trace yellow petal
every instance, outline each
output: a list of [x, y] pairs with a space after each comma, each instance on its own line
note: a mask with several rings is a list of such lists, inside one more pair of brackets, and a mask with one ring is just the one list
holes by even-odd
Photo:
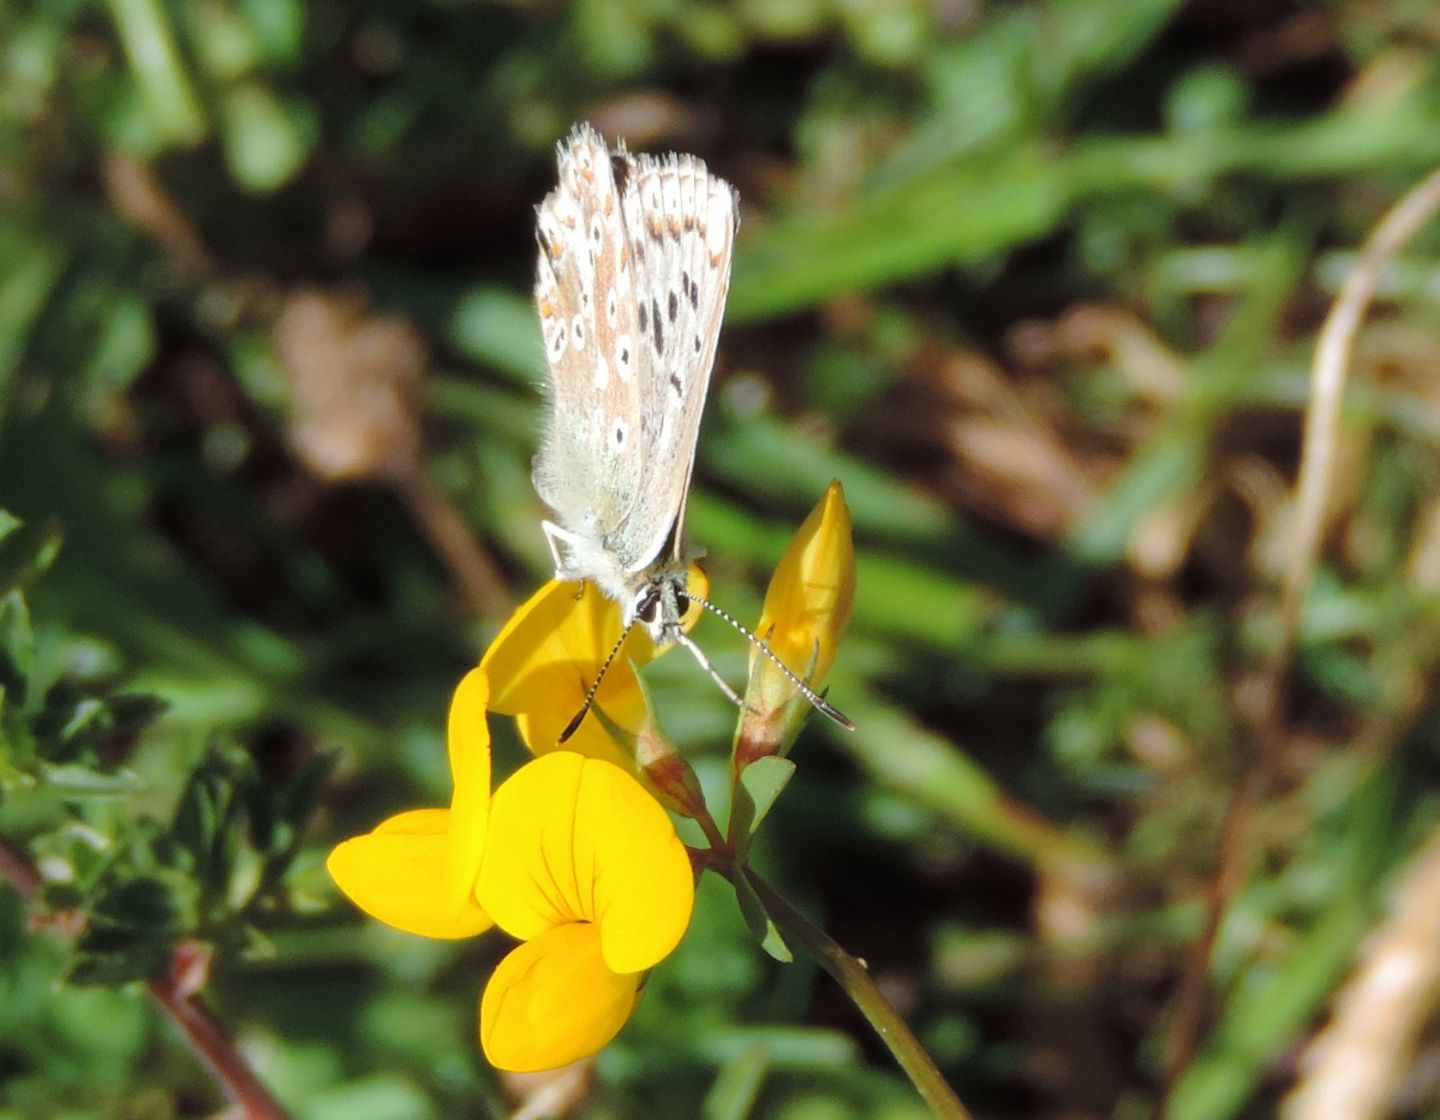
[[408, 932], [439, 939], [470, 937], [490, 927], [492, 921], [471, 898], [457, 905], [444, 888], [450, 812], [441, 808], [408, 811], [385, 820], [371, 833], [342, 842], [330, 853], [325, 866], [338, 886], [362, 911], [391, 926]]
[[[821, 501], [809, 515], [788, 546], [771, 580], [757, 631], [783, 663], [803, 677], [815, 658], [809, 682], [817, 688], [833, 663], [838, 642], [848, 622], [855, 592], [855, 573], [851, 519], [840, 482], [833, 480]], [[787, 699], [795, 691], [781, 676], [777, 690]], [[760, 654], [752, 649], [751, 664], [753, 676]]]
[[458, 913], [471, 897], [482, 860], [489, 812], [491, 771], [491, 751], [486, 717], [489, 689], [486, 675], [481, 668], [470, 670], [456, 688], [449, 711], [447, 729], [448, 754], [454, 784], [450, 809], [446, 864], [446, 890], [452, 905]]
[[599, 1051], [618, 1033], [636, 1005], [641, 974], [615, 974], [603, 963], [597, 929], [586, 923], [561, 925], [516, 948], [500, 962], [485, 989], [480, 1008], [480, 1042], [487, 1059], [495, 1068], [513, 1072], [530, 1072], [560, 1067]]
[[[592, 585], [550, 580], [515, 612], [482, 658], [481, 667], [487, 672], [491, 685], [490, 710], [515, 716], [521, 737], [535, 754], [556, 750], [559, 736], [583, 705], [586, 694], [621, 634], [621, 609]], [[633, 628], [597, 690], [595, 700], [610, 720], [633, 738], [645, 721], [644, 704], [631, 665], [641, 666], [658, 654], [648, 635], [638, 626]], [[622, 745], [615, 742], [596, 719], [585, 718], [563, 749], [629, 767], [630, 761]], [[698, 567], [690, 568], [688, 585], [696, 595], [708, 595], [708, 581]], [[694, 605], [683, 622], [687, 631], [699, 617], [700, 608]]]
[[[487, 671], [492, 685], [490, 710], [517, 717], [517, 725], [524, 742], [537, 754], [555, 749], [560, 734], [583, 704], [587, 691], [621, 632], [620, 607], [603, 596], [593, 585], [551, 580], [517, 610], [484, 655], [480, 666]], [[597, 691], [596, 700], [615, 723], [624, 728], [638, 727], [644, 716], [643, 702], [630, 663], [642, 664], [654, 656], [654, 645], [640, 628], [633, 629]], [[585, 719], [564, 749], [625, 764], [624, 753], [596, 720]]]
[[527, 764], [500, 787], [492, 804], [491, 823], [477, 894], [482, 907], [510, 934], [525, 941], [570, 922], [592, 922], [598, 927], [604, 959], [613, 971], [624, 973], [650, 969], [676, 947], [688, 924], [694, 900], [694, 880], [689, 858], [667, 814], [630, 774], [607, 763], [560, 750]]

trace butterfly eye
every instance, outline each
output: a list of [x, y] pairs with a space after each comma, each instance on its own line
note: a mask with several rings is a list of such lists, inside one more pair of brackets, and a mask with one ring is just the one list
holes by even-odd
[[654, 624], [657, 620], [659, 612], [660, 600], [658, 592], [651, 588], [637, 604], [636, 613], [638, 620], [647, 625]]
[[678, 617], [682, 618], [687, 614], [691, 605], [689, 597], [685, 592], [676, 592], [676, 605]]

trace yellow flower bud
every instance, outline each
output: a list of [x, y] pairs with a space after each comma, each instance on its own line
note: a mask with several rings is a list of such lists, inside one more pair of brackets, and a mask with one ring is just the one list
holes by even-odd
[[[835, 480], [790, 542], [771, 579], [757, 633], [784, 664], [817, 690], [833, 663], [838, 644], [848, 622], [855, 594], [855, 571], [851, 520], [840, 483]], [[758, 650], [751, 650], [751, 677], [745, 697], [749, 710], [741, 736], [750, 740], [751, 753], [773, 753], [786, 741], [799, 723], [785, 714], [798, 692], [791, 681]]]

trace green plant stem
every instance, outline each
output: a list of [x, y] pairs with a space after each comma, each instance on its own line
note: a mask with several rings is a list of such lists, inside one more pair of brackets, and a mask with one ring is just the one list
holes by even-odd
[[713, 818], [707, 810], [703, 810], [693, 818], [704, 834], [711, 850], [722, 855], [727, 861], [733, 857], [729, 843], [716, 824]]
[[892, 1053], [934, 1115], [945, 1120], [970, 1120], [971, 1115], [942, 1076], [932, 1060], [895, 1009], [885, 998], [861, 961], [849, 954], [749, 868], [737, 868], [732, 873], [743, 874], [764, 905], [770, 917], [787, 940], [803, 947], [844, 990]]

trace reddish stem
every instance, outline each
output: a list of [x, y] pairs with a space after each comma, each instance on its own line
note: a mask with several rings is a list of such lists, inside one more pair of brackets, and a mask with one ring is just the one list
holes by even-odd
[[[263, 1086], [236, 1049], [227, 1031], [204, 1002], [191, 990], [192, 952], [187, 946], [180, 946], [168, 975], [149, 979], [147, 985], [152, 998], [179, 1030], [189, 1046], [223, 1087], [238, 1111], [237, 1120], [287, 1120], [287, 1114]], [[43, 881], [34, 864], [23, 851], [0, 836], [0, 876], [27, 902], [36, 901]]]
[[194, 1053], [201, 1059], [224, 1089], [243, 1120], [287, 1120], [287, 1115], [239, 1054], [227, 1030], [198, 995], [186, 993], [181, 981], [169, 975], [150, 979], [146, 984], [153, 999], [180, 1032]]

